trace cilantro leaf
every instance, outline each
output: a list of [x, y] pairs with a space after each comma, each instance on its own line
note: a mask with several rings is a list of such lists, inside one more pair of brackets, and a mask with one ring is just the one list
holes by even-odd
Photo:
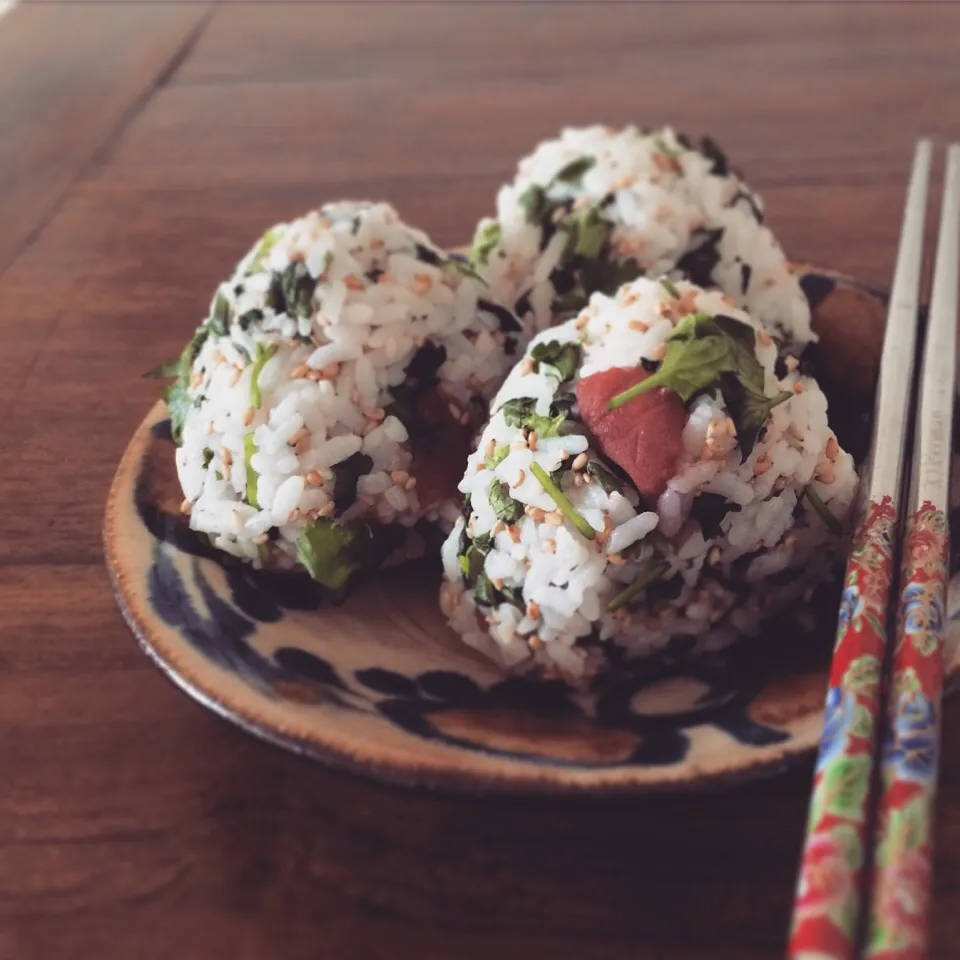
[[539, 439], [543, 439], [559, 435], [567, 417], [563, 412], [553, 416], [542, 416], [535, 413], [536, 400], [532, 398], [516, 398], [505, 403], [501, 408], [506, 422], [510, 426], [525, 428], [536, 433]]
[[259, 451], [254, 440], [253, 433], [249, 433], [244, 436], [244, 456], [246, 487], [246, 497], [248, 504], [260, 510], [259, 502], [257, 498], [258, 474], [251, 465], [253, 455]]
[[498, 518], [506, 523], [511, 524], [517, 521], [523, 514], [523, 504], [515, 500], [510, 496], [509, 489], [506, 484], [494, 479], [488, 489], [488, 496], [492, 509]]
[[803, 494], [807, 499], [818, 515], [830, 531], [835, 534], [842, 534], [842, 525], [839, 520], [835, 517], [813, 488], [812, 485], [806, 485], [803, 490]]
[[585, 470], [588, 476], [595, 480], [607, 494], [614, 492], [623, 493], [625, 486], [624, 481], [617, 477], [614, 473], [598, 460], [590, 460], [587, 464]]
[[579, 186], [582, 180], [583, 175], [596, 164], [596, 158], [591, 156], [583, 156], [569, 162], [556, 173], [555, 173], [550, 184], [559, 183], [567, 183], [575, 186]]
[[770, 398], [749, 383], [744, 383], [743, 378], [724, 373], [721, 378], [721, 390], [725, 404], [737, 429], [737, 440], [744, 459], [750, 456], [761, 430], [773, 408], [793, 397], [792, 392], [782, 391]]
[[641, 572], [630, 585], [613, 597], [606, 605], [606, 612], [613, 612], [638, 600], [645, 592], [648, 585], [657, 580], [671, 568], [668, 563], [661, 561], [652, 564]]
[[532, 462], [530, 466], [531, 472], [554, 502], [562, 514], [572, 522], [581, 535], [590, 540], [596, 539], [596, 531], [576, 509], [554, 481], [538, 463]]
[[519, 195], [517, 202], [524, 211], [527, 221], [533, 224], [539, 223], [548, 207], [546, 192], [539, 184], [532, 184]]
[[244, 272], [248, 276], [263, 269], [270, 253], [282, 237], [286, 229], [286, 224], [281, 224], [270, 229], [263, 235], [249, 263]]
[[500, 241], [502, 229], [498, 221], [490, 218], [485, 218], [479, 223], [474, 236], [469, 256], [471, 262], [482, 265], [488, 264], [490, 254]]
[[574, 375], [579, 367], [581, 359], [581, 348], [578, 343], [572, 342], [549, 341], [535, 345], [532, 350], [530, 356], [536, 370], [555, 376], [560, 383], [567, 381]]
[[262, 402], [262, 398], [259, 383], [259, 376], [268, 360], [277, 352], [278, 346], [274, 343], [265, 348], [263, 344], [257, 342], [251, 377], [251, 406], [255, 409], [260, 409]]
[[375, 533], [367, 524], [355, 521], [345, 523], [328, 519], [319, 519], [307, 524], [297, 541], [297, 555], [300, 562], [314, 580], [341, 599], [359, 575], [379, 566], [399, 543], [403, 533], [390, 527], [379, 527]]
[[492, 471], [509, 455], [510, 449], [510, 444], [500, 444], [495, 446], [493, 454], [484, 458], [484, 464], [487, 469]]

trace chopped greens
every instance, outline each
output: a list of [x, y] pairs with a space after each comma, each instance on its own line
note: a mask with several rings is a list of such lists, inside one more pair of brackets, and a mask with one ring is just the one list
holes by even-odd
[[832, 513], [824, 502], [810, 484], [803, 488], [803, 493], [806, 497], [815, 511], [830, 531], [835, 534], [842, 533], [842, 524]]
[[562, 492], [559, 487], [538, 463], [534, 462], [530, 466], [531, 472], [554, 502], [562, 514], [570, 520], [584, 537], [590, 540], [595, 539], [596, 533], [594, 529], [573, 506], [569, 500]]
[[578, 369], [581, 361], [581, 348], [578, 343], [570, 342], [549, 341], [535, 345], [530, 355], [536, 371], [555, 377], [560, 384], [571, 379]]
[[203, 463], [204, 469], [208, 468], [211, 462], [214, 457], [214, 451], [208, 447], [203, 450]]
[[679, 290], [672, 280], [666, 277], [661, 277], [659, 281], [662, 287], [675, 299], [680, 299], [681, 295]]
[[509, 455], [510, 449], [510, 444], [497, 444], [492, 454], [484, 458], [484, 464], [487, 470], [493, 470]]
[[373, 467], [373, 460], [368, 456], [358, 452], [331, 467], [334, 477], [334, 504], [337, 512], [342, 513], [355, 503], [357, 496], [357, 486], [359, 478], [369, 473]]
[[254, 440], [253, 433], [249, 433], [244, 436], [244, 455], [246, 486], [246, 497], [248, 504], [260, 510], [259, 502], [257, 498], [258, 476], [251, 463], [254, 454], [259, 452]]
[[417, 414], [420, 397], [435, 386], [438, 381], [438, 372], [448, 356], [445, 347], [428, 340], [418, 349], [409, 362], [405, 371], [405, 377], [402, 383], [389, 389], [394, 400], [385, 407], [386, 414], [394, 416], [402, 422], [411, 436], [418, 434], [423, 427]]
[[506, 422], [510, 426], [525, 428], [536, 433], [540, 440], [559, 435], [566, 420], [566, 414], [562, 412], [552, 416], [541, 416], [536, 413], [536, 400], [532, 398], [516, 398], [505, 403], [501, 408]]
[[560, 183], [567, 183], [575, 186], [579, 186], [585, 173], [596, 164], [596, 158], [591, 156], [583, 156], [568, 163], [557, 172], [552, 179], [551, 184]]
[[277, 344], [272, 344], [264, 349], [263, 343], [257, 342], [251, 377], [251, 406], [255, 409], [261, 408], [262, 398], [259, 383], [259, 377], [264, 366], [277, 351]]
[[683, 151], [682, 149], [671, 147], [661, 135], [657, 135], [654, 139], [654, 143], [658, 152], [670, 158], [676, 158], [682, 155]]
[[599, 207], [590, 207], [583, 210], [571, 212], [564, 220], [561, 227], [568, 235], [566, 253], [591, 259], [599, 256], [613, 229], [613, 224], [600, 216]]
[[228, 332], [231, 311], [229, 301], [225, 295], [220, 291], [218, 291], [211, 305], [210, 315], [207, 323], [211, 331], [222, 336]]
[[609, 409], [617, 409], [638, 396], [660, 387], [672, 390], [686, 403], [705, 390], [719, 389], [737, 429], [738, 442], [744, 458], [749, 455], [771, 410], [791, 397], [790, 392], [781, 392], [770, 398], [764, 392], [764, 372], [754, 352], [755, 335], [752, 328], [731, 317], [695, 313], [684, 317], [667, 338], [665, 357], [654, 374], [608, 401]]
[[488, 218], [479, 223], [474, 236], [469, 256], [472, 263], [483, 265], [487, 264], [491, 253], [500, 241], [502, 229], [498, 221]]
[[702, 536], [706, 541], [722, 535], [721, 522], [728, 513], [741, 511], [742, 507], [738, 504], [728, 501], [721, 495], [708, 492], [704, 492], [697, 495], [692, 502], [690, 516], [700, 524]]
[[355, 521], [344, 523], [335, 520], [319, 519], [307, 524], [297, 542], [297, 557], [313, 579], [341, 599], [359, 575], [378, 566], [402, 541], [403, 531], [393, 526], [378, 527], [375, 532], [366, 524]]
[[295, 261], [279, 273], [274, 273], [265, 298], [266, 305], [277, 313], [305, 319], [311, 317], [313, 310], [313, 298], [317, 281], [311, 274], [304, 261]]
[[670, 564], [661, 561], [653, 564], [641, 572], [630, 585], [613, 597], [606, 605], [606, 612], [613, 612], [639, 599], [644, 593], [648, 585], [657, 580], [670, 569]]
[[609, 469], [598, 460], [590, 460], [587, 464], [585, 470], [588, 476], [595, 480], [608, 495], [615, 492], [622, 494], [626, 484]]
[[285, 223], [270, 229], [263, 235], [245, 271], [247, 276], [262, 270], [271, 251], [283, 235], [286, 229]]
[[488, 495], [491, 506], [496, 516], [501, 520], [509, 524], [515, 523], [523, 514], [523, 504], [513, 499], [510, 495], [508, 486], [494, 478], [488, 489]]
[[545, 189], [537, 184], [530, 184], [518, 198], [518, 203], [525, 213], [528, 223], [538, 223], [549, 208]]
[[470, 263], [453, 255], [443, 265], [443, 269], [453, 268], [458, 273], [464, 276], [477, 280], [486, 285], [486, 281], [484, 279]]
[[678, 260], [675, 269], [696, 285], [704, 287], [714, 286], [713, 273], [720, 260], [719, 244], [724, 234], [724, 228], [697, 230], [693, 236], [697, 239], [703, 239], [701, 243]]

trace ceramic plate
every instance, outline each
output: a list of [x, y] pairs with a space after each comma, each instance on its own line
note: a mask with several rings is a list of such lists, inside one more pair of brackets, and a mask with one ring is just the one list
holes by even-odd
[[[379, 574], [341, 607], [319, 607], [308, 577], [254, 571], [213, 551], [189, 530], [182, 515], [165, 407], [161, 402], [148, 415], [128, 445], [110, 492], [105, 523], [106, 556], [122, 612], [146, 652], [176, 684], [209, 708], [258, 736], [299, 753], [390, 781], [475, 791], [615, 793], [693, 788], [773, 773], [816, 749], [839, 589], [825, 589], [809, 611], [819, 618], [815, 633], [794, 644], [785, 634], [799, 629], [790, 616], [771, 626], [759, 641], [688, 663], [659, 657], [583, 699], [560, 682], [538, 683], [507, 677], [463, 645], [445, 625], [437, 605], [439, 563], [425, 562]], [[865, 450], [885, 312], [884, 296], [855, 281], [813, 268], [799, 268], [820, 336], [818, 373], [831, 402], [831, 421], [844, 447], [861, 457]], [[953, 680], [960, 671], [960, 588], [950, 608], [948, 671]]]

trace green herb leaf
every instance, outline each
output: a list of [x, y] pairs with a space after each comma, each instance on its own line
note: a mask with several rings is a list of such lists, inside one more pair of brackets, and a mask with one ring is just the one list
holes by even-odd
[[470, 263], [455, 257], [450, 257], [441, 267], [446, 271], [452, 269], [457, 273], [476, 280], [486, 285], [486, 282], [483, 277]]
[[143, 378], [154, 379], [166, 379], [178, 376], [181, 362], [179, 358], [177, 360], [169, 361], [159, 364], [149, 370], [143, 374]]
[[271, 251], [284, 234], [287, 225], [278, 225], [267, 231], [261, 239], [254, 254], [245, 270], [245, 275], [248, 276], [263, 269]]
[[379, 528], [375, 534], [367, 524], [355, 521], [344, 523], [328, 519], [319, 519], [308, 524], [297, 541], [297, 555], [300, 562], [314, 580], [338, 596], [343, 596], [359, 575], [379, 566], [397, 544], [398, 535], [388, 527]]
[[596, 158], [591, 156], [583, 156], [569, 162], [558, 171], [551, 180], [551, 183], [568, 183], [579, 187], [583, 175], [596, 164]]
[[355, 503], [357, 495], [357, 486], [359, 478], [368, 474], [373, 469], [373, 460], [368, 456], [358, 452], [331, 467], [334, 477], [334, 503], [337, 513], [342, 513]]
[[741, 378], [731, 374], [723, 374], [721, 378], [721, 389], [725, 403], [737, 429], [737, 439], [743, 458], [749, 457], [771, 410], [792, 397], [792, 393], [783, 391], [770, 398], [750, 385], [744, 384]]
[[186, 418], [190, 410], [199, 402], [199, 398], [194, 399], [191, 395], [187, 383], [182, 379], [177, 379], [165, 392], [165, 398], [167, 405], [168, 413], [171, 423], [171, 437], [178, 446], [183, 442], [183, 430]]
[[571, 212], [563, 221], [561, 227], [569, 236], [566, 253], [587, 258], [596, 258], [600, 255], [613, 229], [613, 224], [600, 216], [599, 208], [595, 206], [582, 210]]
[[587, 297], [594, 292], [600, 292], [612, 296], [623, 284], [631, 282], [645, 274], [645, 270], [636, 259], [630, 258], [620, 261], [603, 258], [584, 260], [579, 272], [581, 283]]
[[606, 605], [606, 612], [613, 612], [639, 599], [644, 593], [648, 585], [662, 577], [670, 568], [669, 564], [661, 561], [653, 564], [637, 576], [631, 584], [612, 598]]
[[518, 205], [524, 210], [527, 221], [533, 224], [539, 223], [548, 207], [546, 192], [542, 187], [536, 184], [531, 184], [518, 198]]
[[508, 486], [494, 478], [488, 489], [488, 497], [492, 508], [496, 516], [501, 520], [509, 524], [515, 523], [523, 515], [524, 509], [523, 504], [513, 499], [510, 495]]
[[625, 487], [625, 483], [603, 464], [597, 460], [590, 460], [587, 464], [585, 470], [588, 476], [595, 480], [607, 494], [615, 492], [622, 494]]
[[214, 451], [208, 447], [203, 450], [203, 465], [205, 469], [208, 468], [211, 462], [214, 457]]
[[661, 277], [659, 281], [661, 285], [670, 295], [676, 299], [680, 299], [681, 295], [679, 290], [673, 282], [673, 281], [666, 277]]
[[482, 265], [488, 264], [490, 254], [500, 241], [502, 229], [498, 221], [490, 218], [486, 218], [480, 221], [476, 230], [469, 255], [471, 262]]
[[271, 357], [277, 352], [278, 346], [274, 343], [265, 348], [263, 344], [257, 342], [251, 377], [251, 406], [255, 409], [261, 408], [262, 398], [259, 383], [259, 376], [264, 366]]
[[658, 152], [668, 157], [676, 158], [682, 155], [683, 151], [682, 149], [671, 147], [661, 135], [657, 135], [654, 139], [654, 143]]
[[842, 534], [842, 525], [839, 520], [835, 517], [810, 484], [804, 487], [803, 492], [813, 508], [830, 531], [835, 534]]
[[253, 455], [259, 451], [254, 440], [253, 433], [249, 433], [244, 436], [244, 455], [246, 486], [246, 497], [248, 504], [260, 510], [259, 502], [257, 498], [258, 474], [251, 465]]
[[690, 516], [700, 524], [702, 536], [706, 541], [721, 536], [721, 522], [729, 512], [740, 512], [743, 508], [738, 504], [729, 502], [723, 496], [713, 493], [705, 492], [697, 495], [692, 502]]
[[219, 290], [214, 298], [211, 308], [210, 314], [207, 324], [210, 330], [217, 335], [223, 336], [228, 332], [231, 310], [229, 301], [225, 295]]
[[535, 413], [536, 403], [535, 398], [516, 398], [505, 403], [501, 409], [506, 422], [510, 426], [525, 428], [537, 433], [539, 440], [559, 435], [566, 420], [566, 415], [562, 413], [552, 416], [542, 416]]
[[538, 463], [534, 462], [530, 466], [531, 472], [554, 502], [562, 514], [573, 523], [582, 536], [590, 540], [595, 539], [596, 531], [582, 516], [571, 503], [553, 480]]
[[310, 318], [313, 311], [313, 298], [317, 281], [310, 273], [304, 261], [296, 261], [288, 266], [280, 273], [273, 276], [265, 298], [265, 304], [277, 313], [285, 313], [296, 318]]
[[484, 464], [487, 469], [492, 471], [509, 455], [510, 449], [510, 444], [500, 444], [495, 446], [493, 454], [484, 458]]
[[496, 603], [496, 591], [492, 583], [485, 572], [481, 571], [478, 575], [474, 584], [475, 600], [487, 606], [494, 606]]
[[572, 378], [578, 369], [581, 361], [581, 347], [578, 343], [570, 342], [549, 341], [535, 345], [530, 354], [536, 370], [556, 377], [558, 381], [562, 383]]

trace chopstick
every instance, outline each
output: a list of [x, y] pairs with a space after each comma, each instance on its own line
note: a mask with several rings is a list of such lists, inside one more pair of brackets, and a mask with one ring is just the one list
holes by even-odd
[[919, 412], [907, 519], [905, 523], [897, 631], [890, 673], [874, 847], [871, 905], [865, 955], [870, 960], [919, 960], [924, 954], [932, 863], [932, 818], [938, 762], [943, 674], [943, 646], [949, 561], [949, 479], [956, 370], [958, 291], [958, 259], [960, 255], [960, 143], [949, 148], [932, 292], [920, 381]]
[[871, 787], [874, 777], [877, 732], [880, 728], [882, 665], [886, 654], [888, 610], [891, 598], [903, 474], [914, 369], [927, 190], [931, 160], [930, 141], [917, 143], [908, 191], [881, 358], [870, 456], [862, 488], [864, 495], [846, 573], [825, 707], [825, 721], [817, 762], [788, 947], [789, 960], [853, 960], [861, 916], [861, 891], [867, 859]]

